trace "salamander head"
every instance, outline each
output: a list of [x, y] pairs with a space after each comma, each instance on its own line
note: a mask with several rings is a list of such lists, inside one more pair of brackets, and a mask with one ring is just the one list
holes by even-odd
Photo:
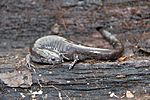
[[48, 57], [45, 59], [47, 60], [49, 64], [56, 64], [64, 62], [63, 61], [61, 57], [59, 56], [60, 55], [54, 52], [48, 51], [47, 54], [48, 52]]
[[32, 48], [31, 56], [33, 61], [36, 62], [42, 63], [53, 64], [58, 64], [63, 62], [63, 60], [61, 56], [57, 53], [46, 49], [42, 49], [34, 48], [33, 50]]

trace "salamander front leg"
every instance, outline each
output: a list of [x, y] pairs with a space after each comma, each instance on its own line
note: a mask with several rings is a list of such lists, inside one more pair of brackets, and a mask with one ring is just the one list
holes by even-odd
[[69, 70], [73, 69], [75, 65], [79, 60], [79, 59], [78, 55], [74, 55], [74, 60], [71, 65], [70, 67], [69, 65]]
[[26, 55], [26, 62], [27, 68], [31, 70], [33, 66], [34, 68], [34, 66], [31, 62], [31, 57], [30, 59], [31, 54], [27, 54], [29, 55]]

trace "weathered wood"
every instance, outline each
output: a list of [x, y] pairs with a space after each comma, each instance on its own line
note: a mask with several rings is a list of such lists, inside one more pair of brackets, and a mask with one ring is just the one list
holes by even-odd
[[[122, 98], [124, 99], [128, 98], [135, 99], [144, 99], [148, 100], [150, 97], [150, 61], [149, 54], [147, 57], [139, 54], [137, 44], [144, 43], [141, 47], [146, 48], [150, 46], [145, 45], [144, 41], [149, 38], [150, 34], [150, 11], [149, 13], [150, 6], [150, 2], [147, 0], [41, 0], [37, 1], [29, 0], [1, 0], [0, 3], [0, 42], [0, 80], [0, 99], [5, 100], [12, 99], [10, 100], [23, 99], [69, 99], [103, 99], [101, 100]], [[124, 42], [125, 48], [125, 57], [125, 61], [119, 62], [115, 61], [113, 62], [99, 61], [88, 63], [90, 62], [82, 62], [76, 65], [74, 69], [70, 71], [68, 69], [70, 62], [59, 65], [52, 66], [50, 65], [41, 65], [35, 64], [35, 71], [30, 71], [25, 67], [25, 63], [24, 59], [28, 51], [27, 49], [34, 40], [42, 36], [51, 34], [51, 28], [56, 24], [60, 26], [58, 35], [62, 35], [65, 37], [73, 39], [78, 42], [87, 45], [101, 47], [110, 47], [108, 43], [105, 43], [99, 35], [95, 31], [95, 27], [102, 25], [107, 27], [107, 29], [118, 36], [120, 40]], [[32, 86], [27, 86], [23, 87], [20, 85], [27, 77], [19, 74], [15, 74], [15, 72], [28, 72], [32, 79], [31, 79], [33, 83]], [[21, 83], [16, 86], [15, 82], [17, 81], [18, 77], [22, 77], [20, 79]], [[9, 79], [14, 80], [14, 82], [9, 83]], [[8, 78], [13, 72], [14, 76]], [[135, 51], [132, 49], [136, 49]]]
[[[114, 93], [118, 96], [116, 97], [120, 99], [127, 90], [134, 91], [136, 91], [134, 95], [138, 97], [140, 93], [150, 93], [150, 86], [149, 88], [150, 80], [150, 60], [149, 58], [139, 59], [141, 58], [137, 59], [121, 62], [104, 62], [92, 64], [86, 63], [81, 63], [77, 64], [73, 70], [69, 70], [68, 67], [69, 67], [69, 63], [65, 63], [60, 65], [51, 66], [53, 65], [36, 65], [35, 71], [31, 71], [32, 75], [33, 88], [30, 89], [33, 91], [37, 91], [41, 90], [47, 93], [42, 93], [43, 96], [47, 94], [49, 98], [54, 97], [52, 98], [59, 97], [59, 92], [61, 93], [63, 98], [76, 98], [81, 97], [81, 94], [86, 94], [86, 97], [84, 95], [83, 98], [92, 98], [97, 95], [101, 95], [100, 97], [98, 96], [95, 98], [104, 98], [102, 99], [109, 97], [110, 93]], [[16, 69], [14, 68], [5, 68], [5, 66], [0, 66], [1, 73], [3, 73], [7, 71], [11, 72]], [[19, 90], [21, 89], [23, 94], [27, 97], [33, 95], [32, 92], [27, 91], [26, 93], [23, 89], [16, 88], [19, 94]], [[13, 95], [12, 94], [7, 92], [10, 91], [14, 91], [14, 90], [5, 86], [0, 87], [4, 89], [4, 93]], [[39, 85], [38, 88], [35, 88], [36, 84]], [[19, 96], [18, 94], [17, 98], [21, 97], [21, 95]], [[24, 71], [29, 69], [27, 69], [25, 67]], [[2, 81], [1, 84], [3, 83]]]

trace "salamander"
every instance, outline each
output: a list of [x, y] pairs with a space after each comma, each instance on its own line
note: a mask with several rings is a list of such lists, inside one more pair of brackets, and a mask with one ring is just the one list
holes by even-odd
[[124, 48], [121, 42], [113, 35], [109, 32], [103, 29], [98, 27], [99, 28], [96, 28], [102, 35], [105, 39], [109, 41], [109, 42], [113, 47], [113, 49], [109, 49], [90, 47], [82, 45], [79, 45], [65, 38], [55, 35], [51, 35], [42, 37], [36, 40], [32, 47], [30, 49], [30, 53], [28, 56], [29, 60], [33, 62], [43, 63], [52, 64], [57, 64], [61, 63], [65, 61], [73, 61], [69, 69], [72, 69], [74, 66], [78, 61], [82, 61], [87, 59], [104, 60], [114, 60], [121, 56], [123, 51], [124, 51]]

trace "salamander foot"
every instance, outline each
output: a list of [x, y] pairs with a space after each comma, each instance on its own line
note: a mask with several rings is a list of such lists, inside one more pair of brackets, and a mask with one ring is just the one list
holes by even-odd
[[35, 70], [32, 68], [36, 67], [32, 64], [31, 65], [31, 61], [30, 54], [26, 55], [26, 64], [28, 69], [31, 70]]
[[75, 55], [74, 58], [74, 60], [70, 66], [69, 65], [69, 70], [73, 69], [75, 65], [79, 60], [79, 59], [78, 55]]

